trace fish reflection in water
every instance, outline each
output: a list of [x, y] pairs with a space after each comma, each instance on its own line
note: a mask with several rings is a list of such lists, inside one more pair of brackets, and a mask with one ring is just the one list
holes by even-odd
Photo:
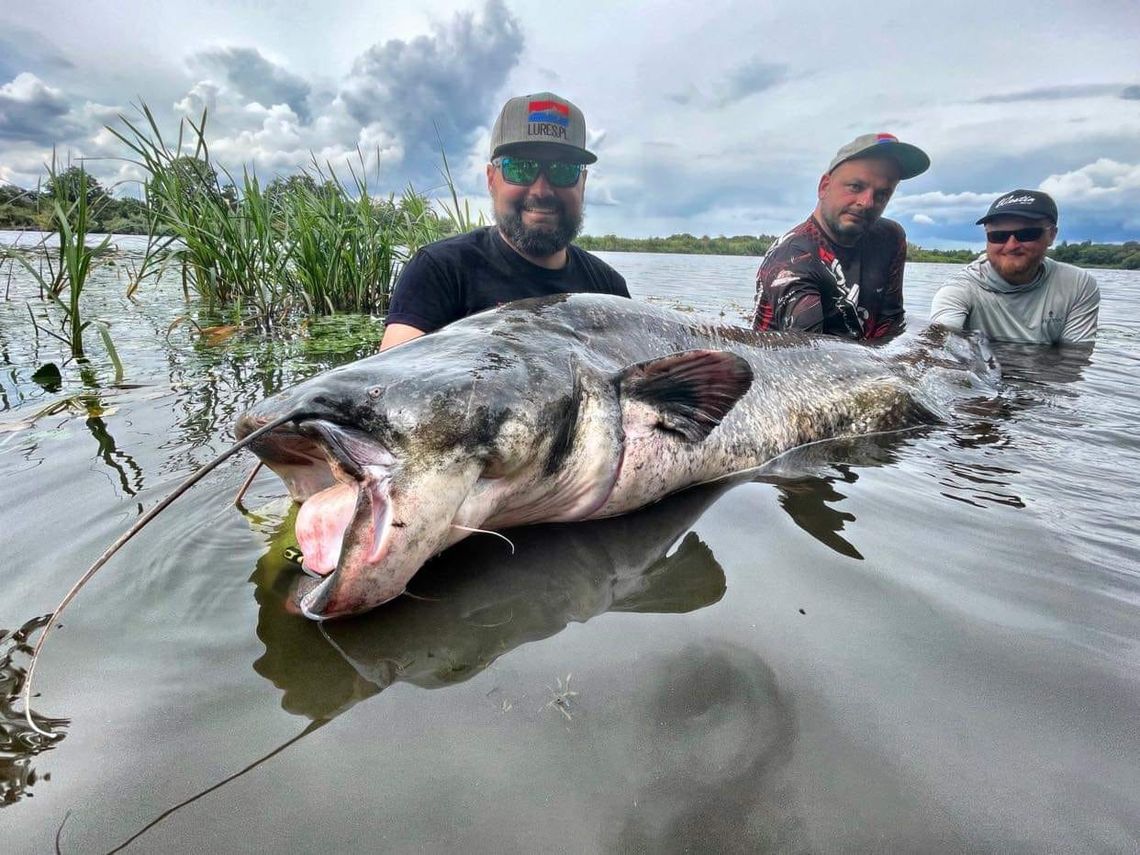
[[709, 548], [688, 528], [729, 486], [721, 483], [691, 490], [634, 514], [575, 525], [542, 525], [511, 530], [514, 553], [498, 538], [471, 538], [444, 552], [418, 573], [411, 593], [363, 617], [316, 624], [284, 609], [298, 576], [296, 565], [284, 558], [292, 531], [291, 519], [283, 520], [271, 547], [254, 572], [260, 609], [258, 633], [267, 650], [253, 667], [284, 692], [284, 709], [316, 719], [332, 716], [399, 680], [432, 689], [467, 680], [518, 645], [552, 636], [572, 622], [583, 622], [608, 611], [675, 613], [692, 611], [717, 602], [725, 592], [725, 575]]
[[270, 529], [271, 544], [253, 575], [260, 607], [258, 634], [266, 649], [253, 668], [283, 691], [282, 708], [316, 720], [335, 716], [397, 681], [434, 689], [467, 680], [519, 645], [553, 636], [572, 622], [583, 622], [606, 612], [683, 613], [717, 603], [725, 593], [726, 579], [710, 548], [690, 529], [705, 511], [731, 487], [750, 479], [774, 484], [781, 493], [781, 504], [800, 528], [840, 554], [859, 557], [856, 549], [838, 533], [854, 517], [831, 506], [844, 498], [834, 483], [855, 481], [855, 467], [884, 465], [895, 459], [894, 449], [909, 436], [906, 432], [822, 443], [796, 450], [750, 476], [694, 488], [632, 514], [584, 523], [537, 525], [508, 531], [515, 553], [498, 538], [471, 538], [445, 551], [424, 567], [406, 595], [362, 617], [316, 624], [289, 611], [300, 576], [296, 562], [285, 555], [294, 548], [292, 512]]
[[[330, 718], [399, 680], [432, 689], [467, 680], [516, 647], [555, 635], [572, 622], [583, 622], [606, 612], [684, 613], [717, 603], [726, 591], [725, 575], [710, 549], [690, 528], [736, 482], [694, 488], [630, 515], [580, 524], [536, 526], [509, 531], [515, 553], [493, 538], [470, 538], [439, 556], [416, 576], [412, 593], [359, 618], [317, 624], [285, 611], [296, 570], [284, 557], [293, 525], [286, 519], [255, 574], [261, 606], [258, 633], [267, 650], [253, 667], [283, 691], [283, 708], [315, 719]], [[591, 714], [604, 717], [592, 730], [609, 736], [601, 752], [629, 776], [633, 809], [626, 816], [624, 803], [602, 824], [613, 831], [617, 851], [686, 851], [694, 847], [721, 851], [804, 850], [792, 789], [782, 777], [797, 733], [792, 704], [781, 697], [773, 672], [754, 651], [720, 642], [690, 645], [678, 653], [649, 658], [625, 690], [606, 693], [611, 702]], [[828, 483], [799, 472], [795, 484]], [[823, 507], [826, 488], [804, 494], [821, 497], [813, 513]], [[322, 632], [325, 645], [313, 649]]]

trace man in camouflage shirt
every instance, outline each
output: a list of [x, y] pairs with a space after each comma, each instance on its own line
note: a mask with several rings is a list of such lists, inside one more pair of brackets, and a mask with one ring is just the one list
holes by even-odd
[[899, 141], [892, 134], [864, 134], [840, 149], [819, 182], [817, 207], [810, 217], [773, 243], [757, 271], [757, 289], [753, 328], [759, 331], [797, 329], [858, 339], [873, 339], [902, 330], [905, 325], [902, 284], [907, 239], [900, 224], [880, 218], [899, 181], [919, 175], [929, 167], [929, 157], [917, 147]]

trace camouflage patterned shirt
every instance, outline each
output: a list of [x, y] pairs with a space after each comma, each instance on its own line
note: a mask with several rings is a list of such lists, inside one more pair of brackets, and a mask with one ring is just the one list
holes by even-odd
[[842, 247], [830, 240], [813, 216], [772, 243], [757, 272], [753, 329], [761, 330], [799, 329], [857, 339], [872, 339], [901, 331], [905, 326], [902, 286], [906, 251], [906, 234], [899, 224], [887, 219], [878, 219], [854, 247]]

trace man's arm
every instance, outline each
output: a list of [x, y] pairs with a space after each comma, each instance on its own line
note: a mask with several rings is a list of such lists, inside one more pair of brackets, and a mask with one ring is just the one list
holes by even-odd
[[950, 328], [960, 330], [964, 328], [972, 308], [967, 289], [961, 285], [953, 282], [948, 282], [940, 287], [933, 298], [930, 313], [930, 321]]
[[821, 332], [824, 319], [822, 295], [815, 268], [818, 264], [809, 253], [798, 253], [793, 256], [768, 255], [762, 262], [756, 276], [756, 302], [752, 327], [758, 331], [796, 329], [812, 332]]
[[894, 250], [888, 271], [885, 291], [873, 329], [868, 327], [865, 331], [868, 338], [876, 338], [901, 332], [906, 326], [906, 318], [904, 306], [904, 276], [907, 253], [907, 244], [905, 232], [900, 225], [891, 221], [882, 221], [890, 223], [896, 233]]
[[433, 331], [462, 316], [462, 311], [456, 304], [454, 297], [455, 286], [425, 250], [421, 248], [401, 271], [391, 296], [385, 330], [379, 349], [382, 351]]
[[386, 326], [379, 350], [382, 351], [418, 337], [424, 336], [425, 332], [411, 325], [398, 323], [391, 323]]
[[1091, 275], [1085, 274], [1081, 281], [1081, 289], [1078, 297], [1067, 316], [1061, 338], [1062, 343], [1083, 343], [1095, 341], [1098, 322], [1100, 295], [1095, 279]]

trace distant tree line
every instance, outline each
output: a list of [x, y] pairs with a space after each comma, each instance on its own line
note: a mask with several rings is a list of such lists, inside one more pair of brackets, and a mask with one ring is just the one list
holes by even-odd
[[[11, 184], [0, 184], [0, 229], [53, 231], [53, 206], [57, 201], [66, 209], [76, 201], [82, 173], [81, 167], [73, 166], [48, 178], [35, 189], [25, 189]], [[89, 215], [90, 232], [124, 234], [170, 234], [171, 230], [153, 217], [148, 201], [129, 197], [116, 198], [95, 178], [88, 173], [85, 177]], [[181, 156], [173, 160], [171, 171], [181, 192], [195, 196], [208, 195], [235, 214], [241, 206], [238, 189], [231, 183], [223, 182], [207, 161], [191, 156]], [[315, 197], [336, 197], [345, 195], [345, 189], [332, 179], [319, 182], [307, 172], [275, 178], [259, 190], [270, 206], [280, 201], [282, 209], [286, 208], [285, 200], [307, 193]], [[393, 221], [405, 216], [406, 200], [377, 199], [375, 203], [386, 209], [381, 214]], [[422, 215], [434, 218], [436, 229], [442, 234], [454, 233], [456, 227], [448, 217], [438, 215], [428, 209]], [[144, 189], [151, 196], [155, 188], [148, 186]], [[428, 207], [427, 198], [416, 196]]]
[[978, 256], [979, 252], [967, 249], [947, 250], [927, 249], [908, 242], [907, 247], [907, 261], [923, 263], [938, 263], [963, 264], [971, 262]]
[[1050, 255], [1057, 260], [1084, 267], [1120, 268], [1134, 270], [1140, 269], [1140, 241], [1128, 241], [1121, 244], [1097, 244], [1087, 241], [1080, 243], [1063, 242], [1050, 250]]
[[710, 237], [706, 235], [698, 237], [685, 232], [667, 237], [625, 238], [610, 234], [597, 237], [586, 235], [579, 237], [575, 242], [584, 249], [591, 251], [611, 251], [692, 254], [744, 255], [763, 255], [776, 238], [770, 235], [751, 236], [747, 235]]
[[[24, 189], [10, 184], [0, 184], [0, 229], [53, 231], [53, 222], [53, 204], [59, 202], [65, 209], [77, 201], [81, 178], [81, 167], [73, 166], [49, 178], [35, 189]], [[90, 217], [91, 231], [130, 234], [146, 233], [148, 224], [147, 209], [144, 203], [134, 198], [114, 198], [98, 180], [88, 174], [85, 180]]]
[[[725, 237], [695, 236], [686, 232], [663, 238], [624, 238], [609, 234], [601, 236], [582, 235], [575, 242], [583, 248], [592, 251], [651, 252], [663, 253], [762, 256], [776, 238], [770, 235]], [[1064, 242], [1048, 251], [1057, 260], [1085, 267], [1140, 269], [1140, 242], [1130, 241], [1120, 244], [1096, 244], [1087, 242], [1072, 244]], [[948, 250], [928, 249], [908, 242], [907, 260], [911, 262], [932, 263], [967, 264], [979, 256], [980, 250], [962, 249]]]
[[[667, 237], [625, 238], [611, 234], [579, 237], [576, 243], [586, 250], [660, 253], [762, 256], [776, 239], [773, 235], [700, 236], [681, 232]], [[0, 229], [51, 231], [53, 203], [57, 201], [66, 206], [74, 202], [80, 181], [80, 167], [72, 166], [49, 179], [33, 190], [0, 183]], [[147, 202], [129, 197], [116, 198], [96, 179], [88, 175], [86, 181], [92, 231], [125, 234], [147, 234], [153, 226]], [[1079, 243], [1063, 242], [1050, 250], [1050, 255], [1058, 260], [1084, 267], [1140, 269], [1140, 241], [1128, 241], [1122, 244], [1097, 244], [1086, 241]], [[197, 158], [185, 156], [178, 159], [178, 168], [196, 180], [186, 182], [187, 186], [213, 188], [236, 211], [239, 194], [232, 184], [222, 184], [210, 166]], [[332, 181], [321, 189], [311, 175], [302, 173], [273, 179], [262, 190], [267, 197], [282, 196], [301, 190], [333, 193], [342, 192]], [[939, 250], [908, 244], [908, 260], [913, 262], [968, 263], [978, 256], [978, 252], [969, 249]], [[450, 229], [446, 218], [441, 218], [440, 226], [446, 234]]]

